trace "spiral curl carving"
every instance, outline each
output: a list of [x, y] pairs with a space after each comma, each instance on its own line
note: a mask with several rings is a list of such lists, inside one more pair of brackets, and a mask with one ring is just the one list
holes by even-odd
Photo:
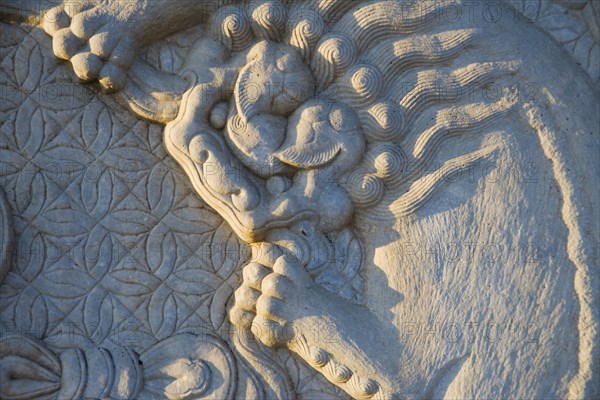
[[266, 39], [280, 42], [285, 31], [285, 26], [287, 19], [287, 8], [278, 0], [270, 0], [268, 1], [252, 3], [249, 7], [248, 13], [250, 17], [250, 22], [256, 36], [261, 39]]
[[351, 38], [343, 34], [334, 33], [326, 36], [320, 42], [311, 63], [311, 68], [321, 88], [329, 86], [335, 79], [344, 73], [356, 62], [357, 54], [356, 47]]
[[361, 112], [361, 122], [366, 139], [370, 142], [377, 142], [398, 141], [402, 139], [405, 133], [405, 121], [402, 109], [399, 105], [391, 102], [380, 102], [373, 105], [365, 111]]
[[350, 196], [354, 205], [360, 208], [367, 208], [377, 205], [383, 198], [385, 191], [383, 180], [374, 174], [369, 173], [362, 169], [351, 172], [342, 184]]
[[354, 66], [351, 72], [351, 83], [358, 96], [367, 100], [371, 100], [377, 97], [381, 92], [383, 88], [383, 78], [379, 70], [375, 67], [365, 64]]
[[289, 18], [289, 27], [290, 35], [289, 44], [298, 49], [305, 61], [309, 60], [312, 54], [312, 50], [318, 41], [324, 34], [326, 26], [321, 15], [313, 10], [302, 9], [297, 11]]
[[364, 162], [368, 167], [373, 169], [375, 175], [383, 180], [385, 184], [390, 184], [402, 177], [404, 170], [406, 160], [406, 156], [399, 145], [392, 143], [378, 143], [370, 147], [365, 157]]
[[235, 52], [240, 51], [248, 47], [254, 37], [250, 22], [243, 8], [236, 6], [226, 6], [214, 15], [212, 22], [212, 30], [215, 36], [231, 51]]

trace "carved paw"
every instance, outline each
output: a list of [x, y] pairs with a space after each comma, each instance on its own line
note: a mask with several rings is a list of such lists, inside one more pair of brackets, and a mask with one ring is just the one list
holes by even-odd
[[288, 260], [284, 256], [280, 256], [272, 266], [267, 266], [257, 263], [250, 263], [243, 269], [243, 285], [235, 292], [235, 305], [230, 313], [231, 322], [237, 326], [250, 329], [261, 342], [270, 347], [285, 347], [287, 343], [294, 339], [294, 326], [305, 314], [308, 302], [303, 301], [303, 297], [307, 295], [309, 290], [314, 284], [309, 274], [300, 263]]
[[43, 27], [46, 32], [53, 37], [53, 50], [56, 57], [71, 61], [75, 73], [83, 81], [99, 80], [102, 87], [107, 91], [117, 91], [124, 86], [126, 78], [126, 72], [131, 65], [135, 56], [135, 43], [132, 34], [121, 21], [128, 20], [120, 17], [125, 13], [132, 11], [117, 3], [99, 2], [84, 2], [75, 3], [65, 3], [48, 11], [44, 18]]

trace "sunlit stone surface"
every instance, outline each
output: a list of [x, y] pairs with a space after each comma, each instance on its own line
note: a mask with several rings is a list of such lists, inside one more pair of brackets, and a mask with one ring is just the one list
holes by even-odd
[[600, 398], [598, 337], [599, 156], [600, 8], [595, 1], [436, 1], [258, 0], [246, 1], [58, 2], [1, 0], [0, 71], [0, 399], [161, 398], [176, 399], [220, 399], [589, 398]]

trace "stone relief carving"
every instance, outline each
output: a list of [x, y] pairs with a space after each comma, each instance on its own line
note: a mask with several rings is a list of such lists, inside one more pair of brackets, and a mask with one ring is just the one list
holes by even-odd
[[159, 398], [178, 399], [201, 398], [231, 398], [235, 392], [236, 371], [233, 357], [228, 347], [218, 338], [208, 335], [199, 336], [187, 334], [176, 335], [156, 344], [140, 355], [131, 350], [115, 344], [108, 348], [95, 346], [87, 337], [62, 335], [46, 337], [44, 344], [34, 339], [15, 334], [8, 334], [3, 340], [0, 350], [3, 362], [3, 398], [56, 398], [60, 399], [101, 398], [127, 399], [136, 398]]
[[528, 19], [532, 20], [550, 34], [567, 49], [596, 82], [600, 80], [600, 35], [600, 7], [597, 1], [533, 1], [509, 0], [511, 4]]
[[[598, 390], [597, 349], [593, 343], [597, 327], [592, 248], [597, 226], [582, 237], [596, 195], [584, 189], [590, 178], [575, 179], [562, 157], [567, 148], [589, 148], [580, 161], [597, 177], [597, 161], [590, 160], [589, 149], [597, 145], [597, 117], [571, 115], [573, 122], [557, 121], [577, 103], [562, 84], [541, 75], [539, 59], [517, 46], [519, 33], [528, 32], [554, 56], [562, 51], [521, 17], [491, 21], [466, 18], [449, 18], [464, 5], [455, 2], [335, 1], [290, 2], [271, 0], [239, 4], [195, 2], [167, 3], [66, 3], [45, 12], [40, 27], [10, 25], [2, 78], [21, 93], [3, 110], [3, 157], [9, 164], [3, 174], [9, 201], [1, 200], [2, 238], [18, 237], [16, 267], [3, 262], [6, 339], [2, 343], [3, 398], [38, 397], [290, 398], [323, 391], [332, 397], [374, 398], [466, 396], [510, 363], [500, 359], [484, 366], [474, 352], [493, 351], [493, 340], [468, 347], [443, 345], [428, 355], [428, 345], [403, 336], [408, 328], [399, 322], [421, 312], [429, 318], [450, 312], [455, 306], [428, 311], [419, 304], [430, 296], [413, 292], [405, 280], [422, 283], [427, 270], [402, 261], [402, 235], [418, 239], [421, 229], [435, 230], [471, 219], [474, 227], [502, 223], [478, 235], [515, 236], [513, 250], [502, 254], [514, 263], [531, 241], [543, 243], [537, 262], [550, 266], [542, 279], [555, 299], [535, 291], [545, 304], [540, 312], [508, 303], [497, 313], [514, 313], [525, 321], [562, 307], [560, 317], [545, 327], [575, 351], [547, 373], [536, 369], [534, 390], [525, 378], [499, 395], [550, 394], [585, 398]], [[578, 91], [589, 109], [599, 101], [592, 80], [598, 80], [597, 8], [592, 2], [511, 3], [527, 17], [533, 5], [540, 24], [569, 49], [588, 74], [577, 75]], [[550, 189], [556, 191], [544, 210], [528, 207], [532, 197], [549, 195], [543, 190], [508, 185], [508, 198], [490, 188], [489, 181], [501, 164], [517, 160], [519, 183], [525, 180], [524, 155], [552, 161]], [[108, 95], [78, 84], [68, 98], [76, 104], [45, 104], [40, 88], [68, 80], [69, 72], [52, 60], [52, 55], [70, 62], [79, 80], [98, 83]], [[461, 291], [460, 278], [475, 281], [465, 299], [486, 279], [470, 269], [488, 265], [481, 252], [456, 271], [457, 286], [430, 285], [432, 302], [444, 303], [448, 292]], [[549, 228], [529, 230], [521, 225], [546, 223], [548, 213], [562, 216], [556, 241], [540, 238]], [[144, 321], [131, 342], [109, 336], [108, 326]], [[480, 165], [492, 165], [455, 194], [448, 188], [457, 176]], [[584, 21], [566, 33], [551, 17], [565, 10]], [[568, 127], [592, 136], [579, 144], [564, 143], [556, 136]], [[48, 158], [74, 164], [73, 173], [47, 173]], [[557, 269], [550, 247], [568, 243], [568, 252]], [[577, 333], [556, 333], [571, 315], [576, 315]], [[491, 216], [489, 207], [520, 215], [515, 222]], [[84, 322], [71, 337], [59, 332], [71, 319]], [[50, 255], [65, 240], [76, 243], [68, 254]], [[509, 44], [492, 52], [486, 50], [504, 33]], [[483, 308], [454, 300], [466, 313], [482, 313]], [[123, 114], [122, 105], [141, 118], [166, 125], [162, 136], [158, 125]], [[450, 233], [455, 240], [468, 241], [468, 227]], [[525, 364], [534, 358], [527, 349], [517, 356]], [[564, 280], [572, 282], [570, 295], [556, 285]], [[509, 279], [512, 293], [527, 291]], [[541, 358], [548, 357], [553, 345], [544, 344]], [[16, 327], [34, 332], [26, 337], [14, 332]], [[6, 239], [2, 254], [15, 253]], [[503, 3], [493, 5], [506, 14], [512, 12]], [[565, 60], [570, 71], [580, 72], [575, 64]], [[501, 266], [491, 271], [502, 282]], [[522, 272], [529, 280], [541, 272]], [[479, 393], [494, 394], [493, 384]], [[543, 383], [552, 375], [560, 384]], [[203, 251], [210, 242], [222, 246]], [[443, 193], [441, 205], [431, 204]], [[465, 368], [481, 371], [469, 376]], [[531, 138], [517, 137], [524, 130]]]

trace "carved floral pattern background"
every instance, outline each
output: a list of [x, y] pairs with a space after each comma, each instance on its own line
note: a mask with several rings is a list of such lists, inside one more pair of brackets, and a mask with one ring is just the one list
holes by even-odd
[[588, 73], [596, 82], [600, 82], [600, 2], [593, 0], [507, 0], [519, 12], [539, 25], [562, 45]]
[[[183, 332], [205, 332], [227, 328], [226, 305], [240, 280], [239, 271], [250, 254], [218, 214], [206, 207], [193, 191], [183, 172], [164, 150], [162, 143], [162, 127], [139, 120], [93, 86], [85, 86], [74, 80], [69, 66], [57, 63], [52, 55], [50, 38], [40, 30], [25, 26], [2, 24], [0, 39], [0, 121], [0, 186], [5, 190], [12, 210], [16, 242], [12, 267], [0, 289], [0, 326], [42, 339], [57, 334], [82, 334], [99, 344], [109, 339], [140, 353], [158, 341]], [[287, 352], [280, 352], [281, 357], [301, 397], [344, 398], [344, 394]], [[180, 63], [181, 42], [188, 43], [184, 34], [177, 43], [149, 50], [147, 58], [168, 71]]]

